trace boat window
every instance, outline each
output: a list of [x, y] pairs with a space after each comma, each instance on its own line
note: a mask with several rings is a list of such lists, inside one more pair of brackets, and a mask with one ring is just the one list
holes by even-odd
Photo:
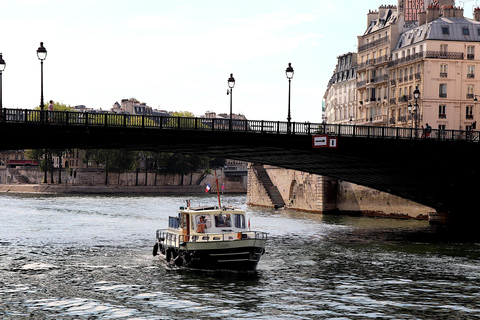
[[211, 228], [211, 216], [209, 215], [196, 215], [194, 220], [195, 226], [193, 226], [191, 227], [196, 229], [200, 221], [201, 216], [202, 217], [204, 218], [204, 222], [206, 225], [206, 229]]
[[169, 217], [169, 227], [172, 228], [178, 228], [179, 226], [179, 218], [177, 217]]
[[245, 216], [242, 214], [234, 214], [235, 227], [238, 228], [244, 229], [245, 227]]
[[214, 214], [215, 222], [215, 226], [218, 227], [231, 227], [231, 223], [230, 216], [229, 214], [222, 215], [224, 214], [216, 214], [215, 216]]

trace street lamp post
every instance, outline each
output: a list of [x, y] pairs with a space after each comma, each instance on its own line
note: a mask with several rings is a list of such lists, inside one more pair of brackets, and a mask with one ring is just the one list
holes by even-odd
[[228, 80], [228, 86], [230, 90], [229, 92], [227, 89], [227, 96], [229, 93], [230, 97], [230, 111], [229, 126], [229, 130], [232, 131], [232, 92], [233, 94], [232, 89], [234, 88], [235, 82], [235, 78], [234, 80], [233, 75], [231, 72], [230, 77]]
[[5, 61], [3, 60], [2, 53], [0, 53], [0, 121], [2, 118], [3, 110], [2, 93], [2, 74], [5, 69], [6, 65]]
[[292, 79], [294, 74], [294, 70], [291, 65], [291, 63], [289, 63], [287, 68], [286, 69], [286, 76], [289, 82], [288, 102], [288, 106], [287, 125], [287, 133], [290, 134], [291, 132], [291, 110], [290, 106], [291, 94], [291, 79]]
[[419, 92], [418, 87], [417, 85], [413, 93], [413, 94], [415, 101], [414, 108], [414, 112], [415, 130], [415, 137], [418, 138], [418, 133], [417, 129], [418, 125], [418, 117], [419, 109], [418, 100], [420, 96], [420, 90]]
[[37, 50], [37, 56], [38, 58], [41, 62], [41, 95], [40, 99], [41, 119], [42, 124], [44, 121], [44, 105], [43, 86], [43, 62], [46, 58], [47, 54], [47, 49], [43, 46], [43, 42], [40, 42], [40, 46]]

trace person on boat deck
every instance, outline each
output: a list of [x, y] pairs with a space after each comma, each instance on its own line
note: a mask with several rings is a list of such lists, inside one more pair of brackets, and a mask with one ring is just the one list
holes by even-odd
[[201, 220], [197, 223], [197, 232], [200, 233], [205, 233], [206, 225], [204, 221], [204, 217], [202, 215], [199, 219]]

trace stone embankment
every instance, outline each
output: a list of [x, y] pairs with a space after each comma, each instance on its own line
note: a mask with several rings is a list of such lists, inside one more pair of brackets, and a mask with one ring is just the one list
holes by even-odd
[[21, 193], [44, 194], [117, 194], [162, 195], [178, 195], [195, 194], [199, 195], [205, 193], [205, 187], [197, 185], [179, 186], [71, 186], [59, 185], [37, 184], [12, 184], [10, 185], [0, 185], [0, 193]]

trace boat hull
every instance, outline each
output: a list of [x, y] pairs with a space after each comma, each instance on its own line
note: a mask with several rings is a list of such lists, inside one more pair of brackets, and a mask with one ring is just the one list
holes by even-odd
[[264, 252], [265, 244], [266, 240], [260, 239], [247, 239], [243, 240], [206, 242], [204, 243], [196, 242], [192, 242], [184, 243], [178, 247], [174, 246], [169, 246], [159, 240], [157, 244], [160, 257], [165, 259], [169, 263], [179, 266], [196, 269], [221, 270], [246, 271], [255, 271], [258, 263]]

